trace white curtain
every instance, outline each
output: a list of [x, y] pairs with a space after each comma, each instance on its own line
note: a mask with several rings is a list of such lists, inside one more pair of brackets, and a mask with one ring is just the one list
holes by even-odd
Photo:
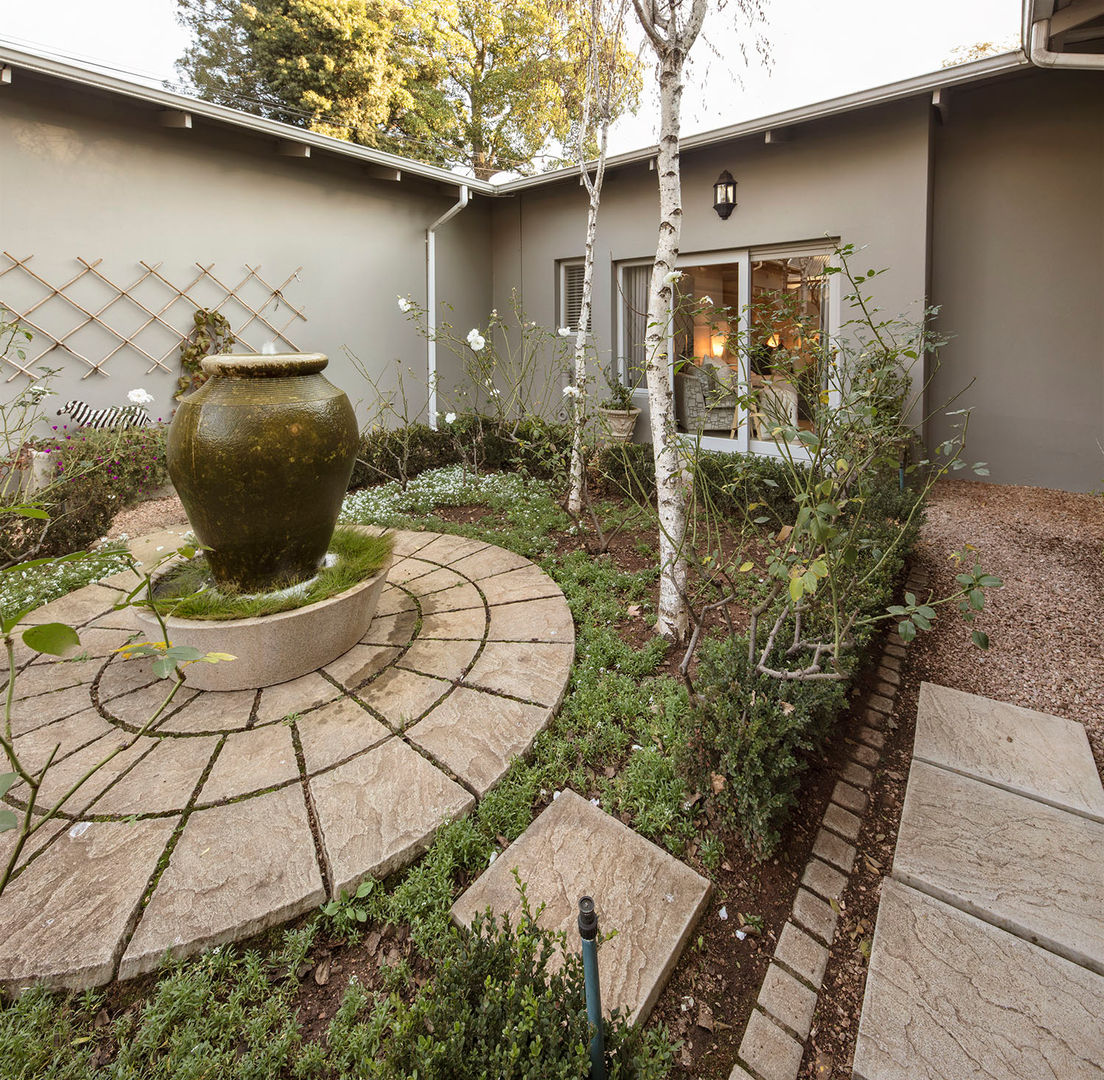
[[652, 265], [624, 267], [622, 278], [623, 284], [623, 321], [625, 338], [622, 344], [623, 351], [621, 377], [627, 386], [643, 386], [643, 372], [646, 362], [645, 341], [647, 330], [647, 312], [650, 281]]

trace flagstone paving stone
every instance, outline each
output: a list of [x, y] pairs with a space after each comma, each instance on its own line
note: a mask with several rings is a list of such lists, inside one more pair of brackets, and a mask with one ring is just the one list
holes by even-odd
[[488, 642], [475, 665], [466, 677], [468, 683], [527, 700], [554, 707], [558, 705], [566, 686], [565, 673], [570, 670], [575, 646], [567, 644]]
[[487, 636], [489, 641], [552, 641], [570, 644], [575, 641], [574, 624], [569, 610], [557, 599], [553, 599], [494, 605], [490, 609], [490, 623]]
[[382, 878], [424, 851], [442, 822], [465, 816], [474, 807], [474, 798], [399, 738], [392, 738], [378, 747], [309, 781], [332, 877], [334, 894], [352, 889], [366, 877]]
[[10, 991], [40, 980], [51, 986], [77, 988], [101, 984], [110, 979], [126, 927], [178, 819], [160, 818], [134, 822], [90, 822], [83, 829], [70, 828], [6, 888], [0, 911], [0, 985]]
[[434, 640], [428, 639], [415, 642], [397, 662], [396, 667], [421, 672], [430, 672], [435, 676], [451, 680], [458, 680], [471, 664], [480, 648], [481, 642], [466, 640]]
[[408, 737], [449, 768], [482, 797], [508, 770], [513, 759], [527, 752], [540, 732], [551, 720], [552, 710], [544, 706], [527, 704], [468, 688], [458, 688], [407, 732]]
[[896, 878], [1104, 975], [1104, 927], [1100, 906], [1104, 893], [1104, 824], [916, 760], [913, 764], [906, 794], [893, 871]]
[[312, 774], [336, 764], [379, 743], [390, 736], [391, 732], [362, 706], [350, 698], [341, 698], [307, 714], [296, 721], [307, 773]]
[[564, 791], [454, 904], [451, 917], [461, 926], [469, 926], [476, 915], [489, 907], [495, 914], [507, 914], [516, 926], [522, 905], [514, 875], [515, 867], [526, 888], [530, 908], [547, 905], [538, 922], [544, 927], [567, 932], [569, 942], [577, 942], [578, 898], [587, 894], [594, 897], [601, 934], [617, 933], [597, 950], [604, 1010], [621, 1008], [633, 1022], [646, 1019], [708, 900], [710, 883], [666, 852], [569, 789]]
[[1104, 978], [890, 878], [883, 885], [854, 1064], [855, 1080], [1100, 1080], [1104, 1072]]
[[[297, 784], [264, 795], [192, 813], [123, 958], [118, 977], [129, 978], [153, 970], [167, 952], [174, 956], [256, 933], [299, 915], [326, 899], [316, 858], [302, 788]], [[247, 847], [252, 855], [247, 861], [240, 856]]]
[[[280, 723], [228, 735], [199, 794], [199, 803], [206, 804], [236, 797], [242, 794], [276, 786], [299, 777], [300, 773], [295, 753], [290, 725]], [[200, 740], [165, 740], [174, 744]]]
[[93, 802], [89, 808], [90, 812], [99, 815], [114, 815], [149, 814], [183, 810], [187, 805], [219, 742], [219, 737], [176, 739], [140, 737], [134, 749], [145, 748], [147, 752], [130, 770]]
[[[0, 913], [0, 984], [20, 986], [41, 977], [57, 985], [83, 987], [151, 970], [167, 950], [179, 955], [255, 933], [322, 902], [327, 881], [334, 895], [371, 875], [381, 877], [407, 864], [429, 845], [443, 823], [468, 813], [547, 724], [568, 682], [575, 632], [565, 598], [548, 576], [516, 555], [464, 538], [401, 531], [395, 535], [397, 560], [378, 615], [361, 642], [321, 671], [259, 691], [210, 692], [181, 687], [158, 722], [144, 730], [173, 685], [154, 677], [150, 661], [112, 656], [133, 625], [131, 612], [109, 610], [119, 592], [97, 585], [57, 602], [51, 611], [92, 622], [80, 631], [89, 659], [65, 663], [24, 650], [28, 671], [18, 674], [14, 731], [32, 761], [61, 743], [64, 756], [47, 775], [41, 802], [48, 805], [117, 746], [122, 749], [28, 846], [26, 869], [13, 881]], [[145, 560], [154, 561], [182, 542], [183, 528], [132, 542]], [[496, 595], [494, 641], [484, 594]], [[479, 686], [458, 685], [469, 667]], [[151, 885], [151, 874], [166, 854], [167, 866]], [[82, 814], [124, 819], [84, 822]], [[6, 797], [19, 807], [18, 785]], [[629, 965], [631, 979], [646, 979]]]
[[392, 663], [401, 655], [401, 649], [358, 644], [342, 656], [333, 661], [322, 670], [348, 690], [355, 690]]
[[41, 607], [24, 618], [21, 623], [32, 625], [59, 622], [74, 626], [79, 626], [112, 610], [121, 598], [121, 592], [93, 583]]
[[1078, 812], [1087, 813], [1104, 820], [1104, 789], [1094, 763], [1083, 724], [925, 682], [921, 687], [915, 738], [915, 757]]

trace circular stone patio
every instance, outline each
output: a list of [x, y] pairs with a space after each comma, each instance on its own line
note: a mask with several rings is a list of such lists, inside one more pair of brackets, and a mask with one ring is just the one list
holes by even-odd
[[[35, 655], [18, 643], [13, 731], [24, 760], [37, 768], [59, 746], [39, 803], [50, 804], [114, 748], [123, 747], [69, 802], [64, 819], [39, 831], [23, 854], [31, 860], [0, 900], [0, 985], [12, 991], [36, 981], [77, 989], [150, 972], [168, 951], [177, 956], [242, 938], [303, 913], [370, 876], [380, 878], [402, 867], [427, 848], [442, 823], [468, 813], [545, 727], [564, 695], [574, 654], [574, 624], [560, 587], [531, 562], [499, 547], [445, 534], [396, 532], [394, 561], [375, 618], [359, 645], [315, 673], [256, 691], [206, 692], [182, 688], [154, 729], [138, 734], [170, 689], [145, 660], [124, 660], [114, 651], [134, 634], [134, 612], [111, 610], [135, 579], [128, 572], [70, 594], [35, 612], [31, 622], [62, 621], [80, 627], [82, 650], [66, 661]], [[132, 541], [134, 554], [148, 563], [179, 544], [183, 528]], [[0, 859], [9, 857], [13, 840], [0, 833]], [[21, 805], [18, 785], [6, 800]]]

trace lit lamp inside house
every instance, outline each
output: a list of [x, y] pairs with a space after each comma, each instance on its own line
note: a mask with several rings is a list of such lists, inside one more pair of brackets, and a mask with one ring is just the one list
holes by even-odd
[[727, 220], [736, 205], [735, 195], [736, 189], [736, 182], [729, 171], [725, 169], [713, 186], [714, 200], [713, 207], [722, 220]]

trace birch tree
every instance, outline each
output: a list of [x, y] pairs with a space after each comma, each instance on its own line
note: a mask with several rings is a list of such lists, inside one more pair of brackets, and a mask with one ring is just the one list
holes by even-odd
[[[608, 131], [613, 114], [613, 102], [619, 95], [619, 81], [624, 79], [624, 67], [618, 63], [621, 36], [628, 0], [590, 0], [590, 23], [582, 117], [576, 134], [581, 177], [589, 197], [584, 252], [584, 271], [579, 320], [576, 329], [573, 371], [573, 432], [568, 509], [573, 514], [582, 513], [585, 476], [583, 437], [587, 413], [586, 405], [587, 361], [586, 342], [591, 318], [595, 236], [605, 170]], [[598, 148], [592, 177], [587, 160], [592, 124], [596, 125]]]
[[686, 591], [689, 567], [686, 543], [688, 490], [686, 463], [676, 432], [673, 389], [669, 374], [668, 341], [678, 275], [675, 266], [679, 252], [682, 215], [679, 146], [684, 67], [686, 57], [700, 32], [707, 8], [706, 0], [632, 0], [636, 15], [657, 59], [660, 102], [660, 128], [657, 166], [660, 208], [657, 248], [650, 281], [645, 349], [648, 396], [656, 478], [660, 558], [660, 585], [656, 632], [679, 641], [685, 639], [688, 623]]

